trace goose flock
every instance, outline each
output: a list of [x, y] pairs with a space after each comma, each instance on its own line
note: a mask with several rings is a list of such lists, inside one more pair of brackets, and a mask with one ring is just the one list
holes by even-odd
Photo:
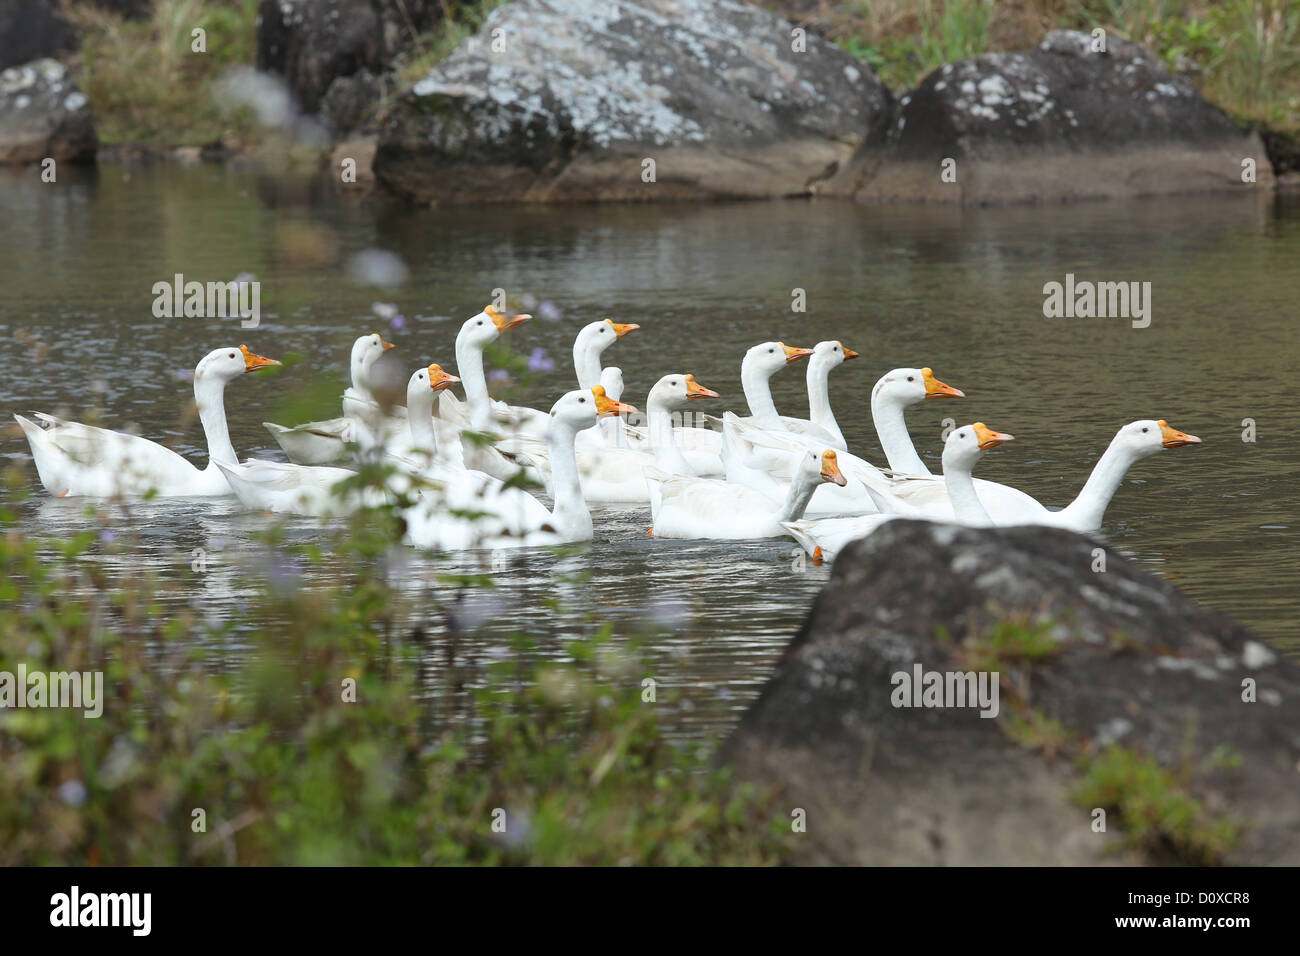
[[[376, 363], [395, 347], [377, 334], [362, 335], [353, 345], [340, 418], [291, 426], [263, 423], [290, 461], [238, 458], [229, 436], [224, 403], [225, 386], [246, 373], [281, 364], [241, 346], [215, 349], [193, 371], [194, 396], [209, 452], [205, 469], [149, 439], [35, 413], [36, 422], [17, 414], [45, 490], [55, 496], [234, 496], [252, 511], [325, 517], [396, 502], [403, 510], [408, 543], [438, 551], [553, 545], [592, 539], [591, 505], [616, 503], [648, 506], [654, 538], [760, 539], [790, 536], [816, 558], [828, 557], [897, 517], [923, 518], [974, 526], [1047, 525], [1087, 533], [1099, 530], [1105, 510], [1132, 464], [1161, 450], [1201, 442], [1159, 420], [1138, 420], [1120, 428], [1074, 501], [1055, 511], [1014, 487], [972, 477], [978, 460], [1013, 437], [978, 422], [950, 429], [943, 445], [941, 475], [932, 475], [912, 444], [904, 411], [931, 398], [964, 398], [963, 392], [938, 380], [930, 368], [897, 368], [883, 374], [871, 391], [870, 412], [888, 467], [878, 467], [850, 452], [829, 402], [829, 374], [857, 354], [837, 340], [806, 349], [768, 341], [749, 348], [740, 365], [746, 412], [701, 417], [711, 428], [683, 425], [680, 413], [697, 401], [721, 398], [688, 373], [666, 373], [647, 392], [645, 427], [629, 422], [622, 371], [601, 365], [603, 352], [640, 326], [604, 320], [584, 325], [573, 344], [577, 388], [562, 395], [547, 412], [490, 399], [484, 360], [484, 348], [531, 317], [487, 308], [463, 322], [455, 341], [456, 375], [435, 363], [415, 369], [406, 384], [405, 405], [385, 400], [376, 384]], [[808, 419], [779, 415], [768, 384], [778, 370], [807, 359]], [[353, 469], [364, 460], [387, 464], [385, 485], [358, 488]], [[526, 489], [526, 478], [545, 488], [552, 507]], [[460, 384], [464, 400], [450, 390]]]

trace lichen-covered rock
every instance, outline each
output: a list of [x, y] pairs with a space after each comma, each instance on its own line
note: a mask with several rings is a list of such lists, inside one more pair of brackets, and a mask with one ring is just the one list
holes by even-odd
[[[1257, 135], [1240, 131], [1222, 112], [1205, 101], [1186, 77], [1170, 75], [1153, 55], [1140, 46], [1114, 38], [1107, 39], [1104, 52], [1093, 52], [1091, 35], [1073, 31], [1052, 31], [1035, 50], [989, 54], [945, 65], [927, 76], [902, 102], [886, 140], [868, 142], [830, 188], [865, 199], [953, 202], [986, 204], [1124, 197], [1271, 186], [1274, 178], [1263, 146]], [[1256, 184], [1242, 183], [1244, 159], [1254, 159]]]
[[869, 68], [817, 36], [796, 34], [792, 25], [755, 6], [733, 0], [519, 0], [494, 10], [481, 30], [402, 94], [381, 125], [375, 175], [391, 189], [424, 202], [559, 201], [785, 196], [810, 193], [887, 123], [891, 97]]
[[[1098, 563], [1096, 540], [1048, 528], [971, 529], [900, 519], [844, 549], [802, 629], [725, 749], [744, 777], [777, 786], [782, 800], [808, 814], [801, 845], [806, 860], [899, 864], [1053, 864], [1115, 861], [1124, 826], [1113, 817], [1105, 833], [1094, 832], [1091, 808], [1071, 802], [1082, 774], [1075, 760], [1115, 743], [1166, 767], [1208, 811], [1246, 825], [1223, 859], [1237, 863], [1294, 863], [1300, 859], [1300, 803], [1293, 799], [1300, 760], [1300, 669], [1237, 623], [1188, 599], [1178, 589], [1106, 548], [1104, 566]], [[987, 670], [990, 658], [999, 671], [999, 714], [986, 720], [974, 709], [894, 707], [895, 673]], [[1023, 746], [1015, 723], [1036, 718], [1059, 721], [1070, 741], [1056, 755]]]
[[377, 74], [388, 68], [396, 54], [410, 47], [419, 32], [427, 29], [440, 18], [442, 6], [435, 0], [335, 0], [262, 0], [258, 10], [257, 69], [282, 75], [303, 113], [316, 114], [323, 98], [338, 77], [350, 77], [363, 69]]
[[65, 66], [54, 59], [44, 59], [0, 71], [0, 164], [35, 164], [47, 158], [70, 162], [89, 162], [94, 160], [97, 146], [97, 138], [88, 98], [77, 88]]

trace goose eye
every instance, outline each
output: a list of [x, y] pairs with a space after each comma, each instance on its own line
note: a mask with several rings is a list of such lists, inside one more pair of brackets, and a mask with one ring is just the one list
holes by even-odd
[[585, 403], [585, 397], [581, 397], [579, 400], [580, 403]]
[[476, 322], [476, 326], [477, 325], [481, 326], [483, 324], [481, 319]]
[[965, 434], [966, 433], [962, 432], [957, 436], [961, 439], [965, 439]]
[[1149, 430], [1149, 428], [1145, 427], [1143, 427], [1142, 430], [1143, 433], [1147, 433]]
[[914, 381], [914, 376], [908, 376], [906, 381], [910, 382]]
[[769, 349], [769, 354], [770, 354], [774, 353], [774, 349]]
[[234, 352], [230, 352], [228, 357], [232, 359], [236, 357]]

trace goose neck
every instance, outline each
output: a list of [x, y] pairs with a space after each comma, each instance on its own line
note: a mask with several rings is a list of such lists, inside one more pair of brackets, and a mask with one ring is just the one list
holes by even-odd
[[755, 418], [769, 418], [774, 419], [779, 417], [771, 397], [769, 375], [747, 361], [742, 364], [742, 387], [751, 416]]
[[194, 380], [194, 394], [200, 420], [207, 443], [210, 463], [217, 461], [231, 465], [238, 465], [238, 459], [230, 438], [224, 404], [225, 380], [215, 376], [206, 376]]
[[970, 468], [944, 464], [944, 480], [955, 519], [960, 524], [975, 527], [991, 527], [993, 523], [978, 496]]
[[881, 445], [891, 470], [902, 474], [931, 475], [930, 470], [918, 455], [906, 425], [904, 414], [904, 406], [897, 402], [873, 396], [871, 405], [873, 422]]
[[456, 345], [457, 371], [465, 391], [466, 401], [469, 407], [471, 427], [476, 431], [482, 432], [488, 430], [491, 419], [491, 408], [487, 385], [483, 367], [483, 355], [482, 350], [458, 337]]
[[1089, 530], [1100, 528], [1105, 511], [1120, 486], [1127, 471], [1135, 460], [1135, 456], [1118, 441], [1120, 436], [1116, 436], [1096, 464], [1083, 488], [1073, 502], [1062, 510], [1061, 514], [1071, 526]]
[[579, 540], [591, 537], [592, 521], [583, 494], [576, 458], [575, 443], [577, 431], [573, 426], [556, 418], [552, 418], [548, 438], [551, 467], [552, 492], [554, 497], [552, 518], [558, 532], [569, 540]]

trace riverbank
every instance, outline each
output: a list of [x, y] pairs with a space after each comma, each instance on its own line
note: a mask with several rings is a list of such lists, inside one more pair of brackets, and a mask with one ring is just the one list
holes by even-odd
[[[255, 0], [158, 0], [128, 4], [67, 0], [62, 8], [63, 31], [38, 52], [62, 58], [90, 102], [102, 158], [223, 159], [281, 152], [285, 137], [332, 166], [339, 142], [350, 141], [386, 156], [381, 127], [404, 113], [411, 88], [465, 44], [499, 3], [484, 2], [443, 6], [410, 0], [399, 9], [369, 0], [320, 4], [260, 4]], [[1032, 49], [1052, 29], [1100, 31], [1115, 44], [1128, 39], [1149, 50], [1155, 65], [1261, 138], [1243, 150], [1288, 185], [1300, 177], [1300, 84], [1293, 42], [1300, 34], [1300, 12], [1276, 3], [1129, 5], [1112, 15], [1104, 4], [1037, 2], [1005, 7], [977, 0], [939, 3], [923, 0], [871, 5], [796, 1], [763, 5], [808, 35], [791, 37], [788, 46], [828, 41], [878, 83], [884, 97], [860, 131], [836, 130], [827, 142], [866, 143], [876, 126], [947, 122], [918, 112], [909, 95], [936, 69], [983, 54]], [[853, 160], [804, 138], [773, 130], [769, 182], [755, 181], [749, 192], [786, 194], [822, 177], [812, 167], [827, 162], [842, 170], [819, 190], [855, 193], [862, 170], [874, 167], [870, 154]], [[673, 157], [658, 155], [669, 170], [652, 193], [630, 183], [608, 194], [609, 161], [596, 155], [588, 185], [570, 169], [563, 198], [672, 198], [674, 181], [690, 180], [686, 195], [729, 194], [697, 183], [702, 175], [745, 183], [723, 159], [726, 144], [718, 144], [691, 168], [672, 171]], [[401, 136], [412, 137], [416, 169], [380, 177], [388, 187], [424, 201], [435, 196], [416, 184], [433, 173], [420, 168], [419, 122]], [[880, 197], [949, 199], [951, 192], [911, 186], [905, 173], [875, 188]], [[230, 70], [255, 66], [283, 78], [284, 88], [232, 84]], [[986, 201], [1003, 188], [995, 183], [983, 191], [962, 180], [962, 201]], [[864, 93], [827, 89], [821, 110]], [[1178, 152], [1159, 148], [1151, 162], [1165, 167]], [[400, 169], [392, 152], [400, 138], [388, 137], [389, 169]], [[0, 43], [10, 62], [24, 50]], [[1111, 178], [1102, 160], [1097, 178]], [[786, 168], [795, 154], [804, 165]]]

